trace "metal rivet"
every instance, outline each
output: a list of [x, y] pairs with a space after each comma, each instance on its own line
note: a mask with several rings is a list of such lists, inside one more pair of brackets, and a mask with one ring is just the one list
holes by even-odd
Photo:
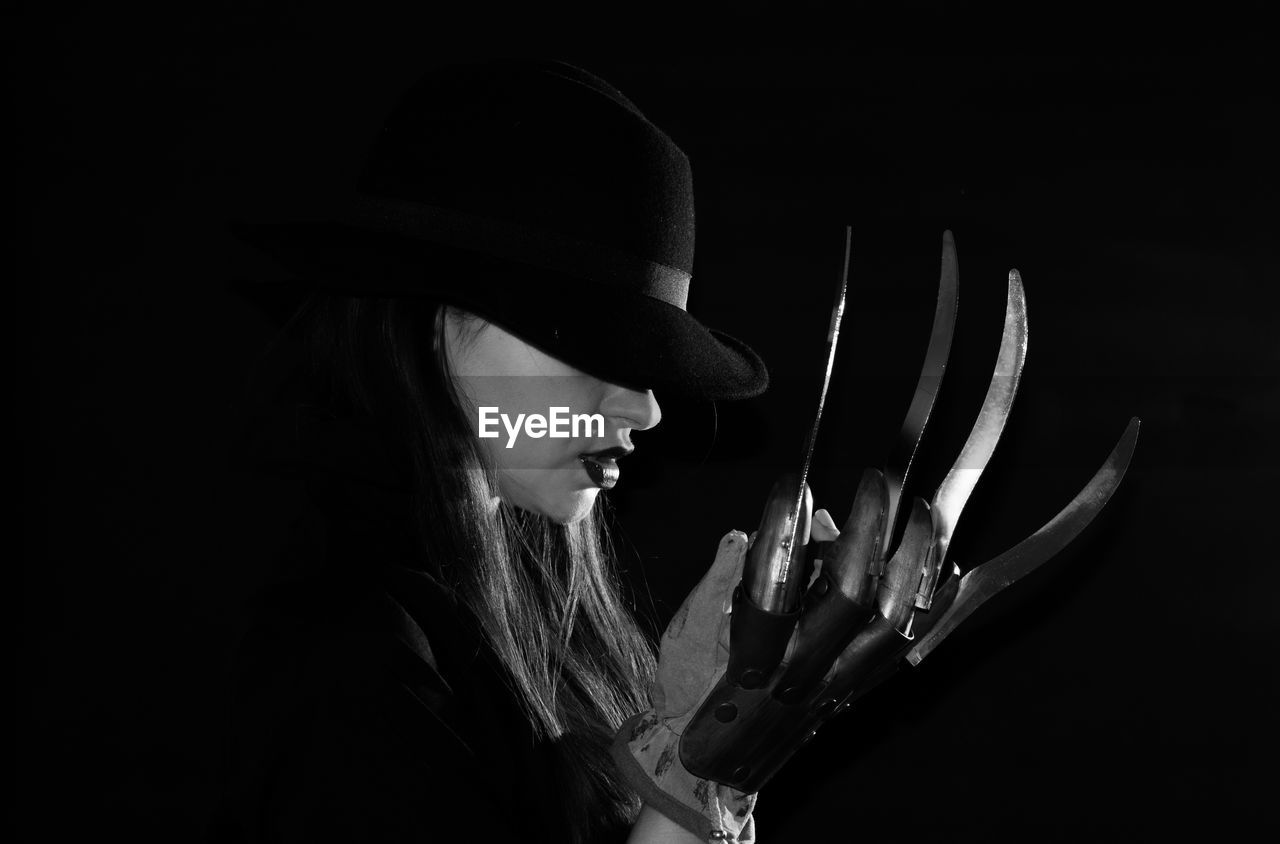
[[742, 673], [741, 684], [744, 688], [753, 689], [760, 688], [764, 682], [764, 675], [762, 671], [758, 669], [748, 669]]
[[731, 702], [725, 702], [716, 707], [714, 714], [717, 720], [723, 723], [727, 723], [734, 720], [738, 713], [736, 705]]
[[838, 702], [834, 699], [826, 699], [813, 709], [814, 714], [821, 718], [825, 717], [831, 713]]
[[751, 772], [750, 768], [744, 764], [734, 770], [731, 775], [732, 781], [739, 782], [746, 779]]
[[830, 585], [829, 581], [826, 577], [820, 576], [809, 592], [813, 593], [815, 596], [820, 597], [826, 594]]

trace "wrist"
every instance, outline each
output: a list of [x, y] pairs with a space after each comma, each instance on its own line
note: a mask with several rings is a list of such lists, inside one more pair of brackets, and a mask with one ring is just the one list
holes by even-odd
[[704, 840], [699, 838], [692, 832], [672, 820], [651, 804], [645, 802], [642, 807], [628, 839], [628, 844], [647, 844], [647, 842], [665, 842], [665, 844], [705, 844]]
[[623, 724], [615, 737], [611, 752], [622, 776], [650, 809], [692, 834], [692, 840], [702, 842], [720, 840], [754, 842], [754, 824], [751, 814], [756, 801], [756, 794], [745, 794], [723, 784], [697, 777], [686, 770], [680, 761], [678, 752], [679, 734], [651, 711], [634, 716]]

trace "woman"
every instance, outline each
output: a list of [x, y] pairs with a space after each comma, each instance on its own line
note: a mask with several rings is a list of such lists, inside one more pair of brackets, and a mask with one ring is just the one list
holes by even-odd
[[[286, 334], [308, 348], [311, 376], [256, 433], [266, 461], [307, 477], [323, 542], [292, 554], [295, 566], [264, 601], [242, 665], [236, 741], [219, 835], [226, 840], [539, 840], [558, 841], [754, 839], [753, 797], [678, 771], [658, 782], [609, 752], [622, 722], [647, 710], [655, 656], [623, 601], [597, 516], [600, 493], [616, 484], [633, 434], [661, 420], [657, 392], [724, 400], [758, 395], [768, 384], [764, 365], [743, 343], [703, 327], [684, 310], [693, 258], [693, 205], [688, 160], [631, 102], [599, 78], [559, 63], [516, 62], [437, 72], [405, 96], [375, 142], [348, 219], [333, 225], [257, 227], [244, 231], [314, 288]], [[736, 532], [727, 537], [702, 589], [702, 624], [716, 626], [747, 541]], [[555, 413], [594, 422], [563, 437], [530, 419]]]

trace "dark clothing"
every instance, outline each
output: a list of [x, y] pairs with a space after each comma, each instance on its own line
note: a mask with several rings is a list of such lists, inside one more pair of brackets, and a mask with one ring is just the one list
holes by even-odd
[[[284, 428], [302, 442], [301, 454], [283, 457], [306, 468], [313, 504], [286, 561], [294, 571], [275, 583], [255, 609], [256, 624], [241, 651], [223, 805], [214, 828], [218, 842], [416, 842], [446, 840], [570, 841], [561, 796], [556, 793], [558, 756], [548, 743], [535, 743], [528, 717], [520, 710], [492, 651], [482, 643], [471, 617], [423, 567], [413, 532], [411, 496], [369, 447], [369, 438], [348, 423], [316, 422], [305, 417]], [[628, 830], [621, 826], [596, 840], [624, 841]]]

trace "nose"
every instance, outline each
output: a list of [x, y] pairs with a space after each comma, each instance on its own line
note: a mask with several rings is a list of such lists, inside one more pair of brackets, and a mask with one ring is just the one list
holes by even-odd
[[607, 390], [600, 407], [603, 415], [618, 422], [620, 427], [630, 428], [634, 430], [647, 430], [657, 425], [661, 419], [661, 410], [652, 390], [641, 391], [607, 383]]

